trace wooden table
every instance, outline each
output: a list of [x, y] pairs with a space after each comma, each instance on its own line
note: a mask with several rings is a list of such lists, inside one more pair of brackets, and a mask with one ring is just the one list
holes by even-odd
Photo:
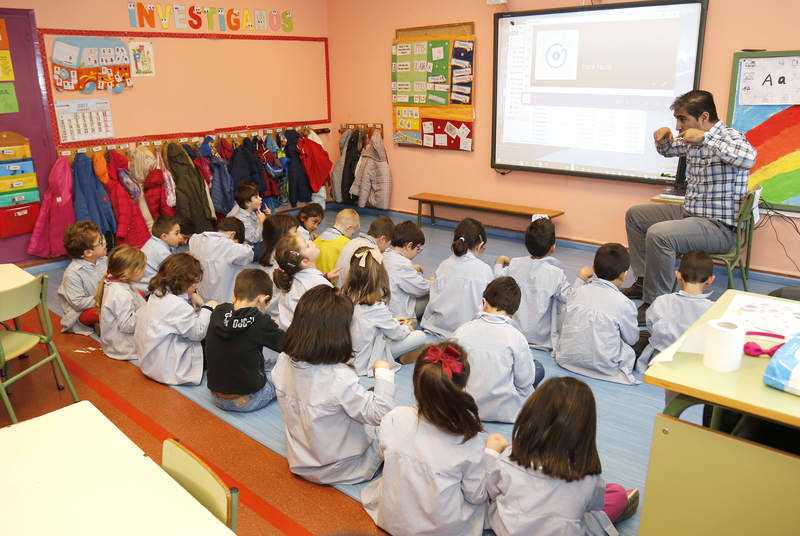
[[418, 201], [418, 225], [422, 226], [422, 210], [423, 204], [429, 204], [431, 223], [435, 225], [434, 205], [440, 205], [472, 209], [498, 213], [529, 217], [534, 214], [547, 214], [551, 219], [564, 214], [563, 210], [548, 209], [529, 206], [496, 202], [423, 192], [409, 196], [409, 199]]
[[88, 401], [82, 401], [42, 416], [0, 429], [0, 451], [3, 463], [0, 491], [0, 534], [17, 536], [54, 534], [65, 535], [112, 535], [151, 536], [164, 534], [233, 535], [231, 531], [198, 502], [131, 441], [110, 421]]
[[[723, 373], [707, 369], [702, 362], [702, 355], [676, 352], [673, 361], [653, 364], [645, 373], [645, 382], [680, 393], [655, 420], [640, 528], [640, 534], [800, 534], [800, 510], [796, 506], [796, 499], [800, 494], [800, 458], [777, 450], [679, 420], [684, 409], [694, 404], [712, 403], [790, 426], [800, 427], [800, 397], [765, 386], [762, 377], [769, 359], [743, 356], [742, 367], [737, 372]], [[736, 294], [748, 294], [729, 289], [690, 329], [694, 329], [712, 319], [721, 317]]]

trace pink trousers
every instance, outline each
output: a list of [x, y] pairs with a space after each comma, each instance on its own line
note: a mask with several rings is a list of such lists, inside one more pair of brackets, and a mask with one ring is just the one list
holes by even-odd
[[606, 484], [605, 503], [603, 510], [607, 515], [613, 524], [617, 520], [624, 510], [627, 504], [627, 490], [621, 485], [611, 483], [613, 484]]

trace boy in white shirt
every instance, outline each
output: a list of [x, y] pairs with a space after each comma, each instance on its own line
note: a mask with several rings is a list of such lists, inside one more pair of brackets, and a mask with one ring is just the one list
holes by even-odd
[[247, 245], [242, 243], [244, 239], [244, 226], [238, 218], [226, 217], [218, 224], [216, 232], [206, 232], [193, 235], [189, 241], [189, 252], [201, 263], [204, 275], [197, 291], [208, 300], [213, 300], [217, 302], [228, 302], [232, 299], [236, 277], [241, 270], [252, 261], [252, 249]]
[[178, 219], [174, 216], [162, 214], [154, 222], [151, 230], [152, 234], [151, 238], [142, 246], [141, 250], [147, 257], [144, 277], [134, 284], [134, 288], [148, 295], [148, 283], [157, 272], [159, 266], [164, 259], [175, 252], [176, 248], [184, 242], [184, 237], [181, 233]]
[[618, 290], [625, 279], [630, 263], [630, 257], [626, 248], [619, 243], [608, 243], [601, 246], [596, 252], [593, 269], [596, 277], [584, 285], [577, 287], [573, 295], [568, 299], [562, 324], [560, 337], [554, 350], [554, 356], [557, 363], [564, 368], [589, 377], [625, 384], [639, 383], [632, 374], [635, 358], [633, 346], [639, 340], [640, 332], [638, 326], [636, 305]]
[[647, 327], [650, 333], [649, 342], [639, 357], [636, 366], [636, 371], [643, 372], [648, 368], [651, 358], [676, 341], [714, 303], [709, 298], [711, 292], [705, 292], [714, 281], [713, 268], [713, 259], [703, 250], [692, 250], [682, 256], [679, 269], [674, 273], [681, 288], [678, 292], [659, 296], [646, 311]]
[[[227, 216], [239, 219], [244, 225], [244, 243], [251, 247], [254, 253], [254, 258], [258, 258], [260, 244], [262, 240], [262, 232], [263, 224], [267, 217], [271, 213], [267, 207], [266, 212], [261, 211], [262, 199], [255, 184], [249, 181], [245, 181], [238, 184], [235, 191], [235, 197], [236, 203]], [[230, 297], [223, 300], [227, 301]]]
[[422, 267], [411, 262], [420, 252], [425, 242], [425, 238], [421, 229], [413, 222], [409, 220], [396, 225], [392, 233], [392, 248], [384, 254], [383, 262], [389, 276], [391, 299], [389, 303], [389, 308], [395, 318], [421, 319], [428, 302], [431, 282], [422, 275]]
[[68, 226], [64, 234], [64, 243], [66, 251], [72, 260], [65, 270], [62, 280], [57, 292], [61, 299], [62, 313], [61, 321], [62, 331], [88, 335], [94, 331], [94, 326], [99, 323], [99, 313], [95, 305], [95, 299], [99, 284], [105, 275], [107, 266], [106, 243], [97, 224], [90, 221], [80, 221]]
[[478, 404], [480, 420], [513, 423], [522, 406], [544, 376], [544, 367], [534, 359], [524, 335], [511, 322], [520, 304], [521, 289], [514, 279], [506, 276], [495, 279], [487, 286], [483, 294], [483, 309], [476, 318], [459, 327], [451, 337], [468, 352], [472, 373], [465, 388]]

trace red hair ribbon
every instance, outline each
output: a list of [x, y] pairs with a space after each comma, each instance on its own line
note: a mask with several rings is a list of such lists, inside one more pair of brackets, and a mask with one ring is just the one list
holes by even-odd
[[436, 363], [441, 363], [442, 368], [452, 381], [453, 374], [462, 375], [464, 364], [457, 359], [460, 357], [460, 352], [451, 345], [448, 345], [444, 351], [438, 346], [431, 346], [427, 351], [424, 358], [425, 362]]

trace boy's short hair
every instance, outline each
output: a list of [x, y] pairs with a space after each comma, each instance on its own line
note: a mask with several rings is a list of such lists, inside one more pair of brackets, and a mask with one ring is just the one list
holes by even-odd
[[381, 215], [374, 219], [369, 228], [368, 235], [376, 239], [384, 236], [391, 241], [393, 231], [396, 226], [389, 216]]
[[356, 229], [360, 229], [360, 219], [359, 215], [355, 210], [351, 209], [343, 209], [337, 213], [334, 225], [341, 226], [345, 226], [349, 225]]
[[555, 228], [550, 218], [539, 218], [528, 225], [525, 234], [525, 246], [530, 255], [534, 257], [543, 257], [547, 255], [556, 241]]
[[309, 203], [301, 208], [298, 214], [298, 220], [302, 223], [307, 219], [313, 217], [323, 217], [324, 211], [321, 205], [317, 203]]
[[593, 265], [595, 274], [601, 279], [612, 281], [618, 278], [621, 274], [629, 269], [630, 265], [630, 258], [628, 250], [622, 245], [618, 243], [605, 243], [596, 252]]
[[258, 296], [263, 295], [272, 296], [273, 290], [273, 286], [269, 276], [266, 272], [260, 269], [249, 268], [241, 271], [236, 277], [234, 289], [234, 296], [237, 300], [250, 301], [255, 300]]
[[164, 234], [169, 234], [175, 225], [179, 225], [179, 220], [174, 216], [165, 214], [161, 214], [154, 222], [151, 231], [152, 235], [159, 238]]
[[678, 271], [686, 283], [705, 283], [713, 273], [713, 261], [709, 254], [700, 249], [690, 251], [682, 255]]
[[71, 258], [79, 259], [83, 257], [85, 250], [92, 250], [96, 239], [100, 236], [100, 230], [98, 225], [91, 221], [81, 221], [69, 225], [65, 230], [64, 235], [64, 245], [67, 252]]
[[495, 279], [488, 284], [483, 294], [483, 297], [489, 305], [499, 310], [503, 311], [509, 316], [515, 314], [519, 307], [521, 300], [521, 290], [518, 284], [512, 277], [504, 276]]
[[391, 240], [391, 246], [403, 247], [410, 242], [413, 247], [425, 244], [425, 237], [423, 232], [417, 224], [410, 220], [406, 220], [396, 225], [392, 231]]
[[234, 239], [239, 243], [244, 243], [245, 237], [245, 230], [243, 222], [237, 218], [233, 217], [226, 217], [221, 220], [217, 226], [217, 231], [224, 232], [235, 232]]
[[234, 196], [235, 200], [239, 207], [244, 208], [246, 203], [254, 196], [260, 195], [257, 187], [252, 181], [244, 181], [239, 183], [236, 187]]

